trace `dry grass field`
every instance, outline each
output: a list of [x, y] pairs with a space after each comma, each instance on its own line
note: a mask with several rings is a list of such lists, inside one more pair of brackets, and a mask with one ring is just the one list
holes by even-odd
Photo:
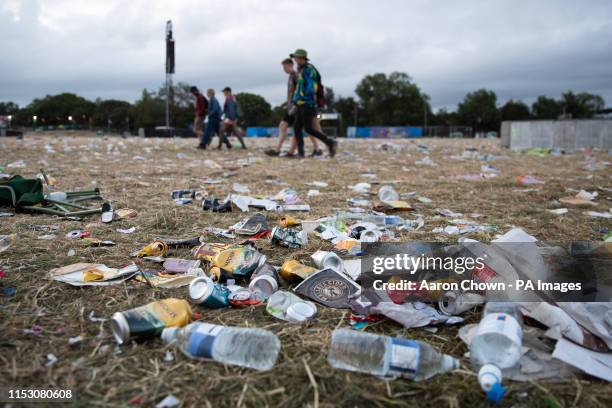
[[[395, 233], [398, 240], [455, 241], [458, 237], [431, 232], [436, 227], [446, 227], [448, 219], [436, 215], [436, 208], [483, 215], [476, 221], [496, 226], [497, 231], [465, 235], [485, 242], [517, 225], [541, 240], [600, 240], [612, 225], [611, 220], [586, 216], [584, 210], [608, 211], [612, 200], [609, 152], [580, 153], [563, 155], [524, 155], [501, 148], [498, 140], [340, 140], [339, 154], [333, 159], [322, 158], [299, 160], [266, 157], [262, 151], [277, 141], [247, 138], [249, 149], [197, 151], [194, 139], [153, 139], [102, 137], [91, 134], [57, 133], [49, 134], [26, 134], [24, 139], [0, 138], [0, 166], [23, 160], [24, 168], [5, 168], [5, 172], [33, 178], [41, 168], [57, 180], [56, 191], [98, 188], [113, 207], [137, 209], [138, 217], [101, 225], [98, 214], [76, 222], [51, 216], [21, 213], [0, 219], [0, 234], [17, 233], [17, 243], [0, 255], [0, 266], [6, 273], [0, 284], [17, 289], [13, 296], [0, 296], [0, 387], [71, 388], [76, 396], [75, 406], [96, 407], [153, 406], [170, 393], [180, 399], [183, 407], [303, 407], [356, 407], [387, 406], [454, 407], [488, 406], [464, 353], [468, 350], [457, 336], [458, 326], [440, 326], [436, 334], [424, 329], [407, 329], [387, 319], [367, 327], [368, 331], [425, 340], [442, 351], [461, 359], [461, 370], [416, 383], [403, 379], [391, 381], [332, 369], [325, 359], [332, 329], [348, 326], [348, 311], [319, 307], [318, 319], [304, 326], [292, 325], [266, 314], [265, 307], [213, 310], [194, 307], [208, 323], [265, 328], [279, 335], [283, 347], [275, 368], [261, 373], [211, 362], [195, 362], [156, 339], [117, 348], [108, 322], [90, 321], [90, 314], [109, 319], [113, 313], [167, 297], [187, 298], [187, 288], [163, 290], [132, 280], [115, 286], [78, 288], [46, 279], [49, 269], [79, 262], [94, 262], [116, 267], [129, 263], [129, 254], [158, 237], [186, 238], [201, 235], [213, 242], [224, 241], [202, 232], [208, 226], [227, 228], [245, 216], [238, 211], [222, 214], [203, 211], [199, 204], [175, 206], [169, 196], [173, 189], [193, 188], [223, 199], [236, 181], [250, 187], [251, 195], [272, 196], [286, 186], [294, 187], [312, 208], [309, 214], [298, 216], [314, 219], [348, 207], [347, 199], [359, 196], [347, 187], [360, 182], [391, 182], [425, 220], [425, 225], [420, 231]], [[508, 382], [509, 392], [504, 407], [612, 407], [612, 386], [583, 374], [558, 382]], [[292, 257], [310, 265], [310, 254], [319, 249], [332, 249], [332, 245], [313, 236], [306, 247], [293, 251], [260, 240], [258, 247], [275, 266]], [[561, 197], [575, 194], [581, 189], [600, 192], [594, 208], [569, 207], [569, 213], [559, 216], [546, 210], [563, 206], [555, 202]], [[117, 242], [113, 247], [86, 247], [81, 241], [64, 238], [67, 231], [89, 229], [93, 237]], [[481, 173], [481, 165], [493, 165], [500, 171], [498, 177], [469, 182], [456, 176]], [[58, 225], [55, 240], [37, 239], [46, 233], [29, 229], [28, 224]], [[309, 181], [327, 181], [319, 196], [306, 199]], [[515, 179], [523, 175], [535, 175], [546, 184], [522, 185]], [[479, 321], [480, 311], [465, 315], [468, 324]], [[172, 251], [175, 257], [190, 257], [188, 248]], [[116, 228], [137, 227], [133, 234], [118, 234]], [[68, 338], [83, 335], [84, 341], [70, 346]], [[47, 367], [47, 354], [54, 354], [59, 360]], [[222, 184], [205, 184], [206, 178], [221, 179]], [[416, 164], [428, 156], [436, 165]], [[600, 169], [586, 170], [585, 163], [596, 163]], [[167, 350], [173, 350], [173, 361], [164, 361]], [[278, 215], [267, 213], [269, 222], [274, 223]], [[478, 160], [478, 156], [487, 154], [493, 161]], [[418, 195], [432, 200], [429, 204], [417, 200]], [[144, 260], [135, 261], [143, 267], [152, 267]], [[66, 256], [71, 248], [77, 255]]]

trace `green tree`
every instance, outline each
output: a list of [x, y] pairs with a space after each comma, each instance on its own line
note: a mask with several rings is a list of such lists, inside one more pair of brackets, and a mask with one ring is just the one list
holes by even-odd
[[326, 106], [324, 110], [323, 108], [323, 112], [336, 112], [336, 98], [335, 93], [332, 87], [329, 87], [325, 86], [325, 94]]
[[117, 100], [97, 100], [95, 108], [92, 117], [92, 122], [94, 126], [103, 128], [110, 127], [111, 129], [124, 130], [129, 130], [133, 122], [133, 107], [129, 102]]
[[457, 126], [461, 124], [458, 118], [457, 112], [450, 112], [444, 108], [440, 108], [433, 116], [431, 120], [431, 126]]
[[[185, 128], [192, 124], [193, 122], [195, 106], [195, 99], [190, 91], [191, 85], [181, 82], [178, 83], [170, 88], [171, 93], [170, 106], [170, 121], [172, 127]], [[166, 90], [166, 86], [161, 86], [157, 93], [157, 97], [164, 103], [164, 115], [161, 119], [158, 125], [165, 124], [165, 112]], [[202, 89], [201, 92], [206, 93]]]
[[145, 128], [159, 126], [164, 124], [165, 116], [165, 101], [158, 97], [154, 92], [150, 92], [144, 89], [140, 99], [136, 101], [133, 108], [134, 126], [136, 128]]
[[560, 103], [564, 114], [568, 117], [577, 119], [590, 118], [600, 110], [604, 109], [605, 103], [601, 96], [584, 92], [577, 94], [569, 91], [562, 94], [562, 97]]
[[359, 120], [358, 104], [356, 100], [352, 97], [345, 97], [339, 96], [335, 103], [335, 111], [341, 115], [342, 119], [343, 129], [341, 129], [341, 134], [346, 134], [346, 128], [349, 126], [356, 126], [355, 119], [357, 113], [357, 120]]
[[578, 93], [578, 98], [584, 106], [586, 106], [589, 112], [589, 118], [600, 111], [605, 109], [606, 105], [605, 104], [605, 100], [600, 95], [592, 94], [586, 92]]
[[32, 115], [36, 115], [40, 124], [52, 125], [65, 124], [69, 123], [69, 117], [72, 117], [72, 122], [83, 125], [88, 124], [91, 116], [95, 108], [95, 104], [78, 95], [71, 93], [64, 93], [56, 95], [48, 95], [42, 99], [35, 99], [27, 108], [28, 114]]
[[260, 95], [249, 93], [237, 93], [235, 96], [238, 103], [242, 111], [242, 116], [241, 121], [246, 126], [273, 126], [273, 115], [271, 105]]
[[477, 132], [488, 131], [499, 131], [500, 125], [500, 114], [497, 108], [497, 100], [495, 92], [484, 89], [481, 89], [474, 92], [468, 93], [465, 97], [463, 101], [459, 103], [457, 112], [460, 122], [465, 125], [470, 126]]
[[16, 103], [12, 102], [8, 101], [10, 102], [0, 102], [0, 115], [5, 116], [11, 115], [14, 116], [19, 112], [19, 107]]
[[540, 119], [557, 119], [562, 112], [562, 107], [560, 103], [554, 99], [544, 96], [539, 96], [536, 101], [532, 105], [532, 113], [535, 118]]
[[513, 121], [526, 120], [530, 118], [529, 108], [526, 104], [521, 101], [515, 101], [510, 99], [500, 108], [501, 121]]
[[424, 121], [424, 112], [431, 116], [431, 108], [427, 100], [427, 96], [423, 94], [417, 85], [412, 82], [410, 76], [405, 73], [394, 72], [389, 75], [379, 73], [365, 76], [357, 86], [355, 91], [360, 99], [359, 103], [361, 108], [359, 115], [370, 125], [400, 126], [405, 125], [422, 125]]
[[285, 112], [287, 108], [287, 103], [283, 102], [281, 105], [277, 106], [272, 109], [272, 117], [271, 122], [272, 120], [273, 125], [277, 125], [283, 119]]

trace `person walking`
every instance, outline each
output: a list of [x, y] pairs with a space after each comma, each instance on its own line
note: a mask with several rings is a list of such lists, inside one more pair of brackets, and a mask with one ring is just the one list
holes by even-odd
[[198, 148], [203, 148], [203, 130], [202, 132], [203, 121], [206, 115], [207, 111], [208, 103], [205, 97], [201, 94], [199, 90], [196, 86], [192, 86], [190, 89], [191, 94], [195, 97], [196, 102], [195, 106], [194, 121], [194, 125], [193, 129], [195, 134], [198, 139]]
[[207, 94], [209, 102], [208, 105], [208, 121], [204, 130], [203, 143], [204, 144], [199, 146], [204, 149], [211, 143], [213, 135], [216, 133], [218, 134], [219, 138], [221, 138], [221, 133], [219, 129], [221, 121], [221, 117], [222, 113], [221, 107], [218, 101], [215, 96], [215, 93], [213, 89], [208, 89]]
[[320, 75], [313, 65], [310, 64], [306, 50], [302, 49], [297, 49], [294, 53], [290, 54], [298, 66], [296, 88], [294, 92], [292, 101], [296, 106], [296, 115], [294, 127], [298, 150], [298, 157], [304, 157], [304, 151], [303, 130], [322, 141], [328, 148], [330, 157], [334, 157], [337, 150], [337, 141], [331, 138], [314, 128], [313, 123], [317, 114], [317, 96], [321, 82]]
[[[292, 58], [286, 58], [281, 63], [284, 72], [288, 75], [286, 108], [282, 119], [279, 124], [279, 142], [278, 140], [277, 150], [271, 149], [265, 151], [266, 154], [272, 156], [279, 156], [289, 128], [293, 126], [295, 119], [295, 111], [292, 99], [297, 83], [297, 75], [294, 69], [294, 64]], [[321, 155], [322, 153], [318, 146], [316, 139], [312, 135], [308, 135], [313, 144], [313, 151], [311, 156]], [[287, 157], [294, 157], [297, 146], [295, 137], [293, 137], [291, 141], [291, 146], [287, 155]], [[319, 122], [315, 117], [315, 123], [314, 125], [317, 130], [321, 131]]]
[[228, 134], [232, 134], [238, 137], [243, 149], [247, 148], [244, 142], [244, 133], [238, 125], [238, 105], [230, 87], [225, 87], [223, 91], [225, 98], [223, 110], [225, 118], [222, 123], [220, 134], [220, 141], [218, 147], [220, 150], [224, 142], [228, 148], [232, 147], [228, 139]]

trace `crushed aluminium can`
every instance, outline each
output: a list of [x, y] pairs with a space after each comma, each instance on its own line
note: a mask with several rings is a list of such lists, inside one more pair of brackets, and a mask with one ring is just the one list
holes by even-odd
[[209, 276], [214, 282], [219, 283], [225, 283], [230, 279], [234, 279], [234, 275], [229, 272], [221, 268], [214, 266], [210, 268], [208, 272]]
[[195, 278], [190, 284], [189, 289], [189, 296], [191, 301], [196, 304], [204, 305], [210, 308], [223, 308], [229, 306], [229, 296], [231, 292], [225, 287], [214, 282], [208, 277]]
[[237, 247], [237, 245], [228, 243], [203, 243], [195, 248], [194, 248], [192, 252], [195, 258], [202, 260], [206, 262], [212, 263], [213, 258], [221, 252], [228, 249], [232, 248]]
[[298, 226], [301, 224], [301, 221], [287, 215], [283, 215], [279, 220], [278, 223], [281, 228], [284, 228]]
[[249, 245], [243, 245], [222, 251], [212, 258], [212, 265], [227, 271], [235, 276], [249, 276], [256, 268], [264, 263], [267, 258], [255, 248]]
[[81, 239], [92, 236], [90, 231], [88, 231], [74, 230], [69, 232], [64, 236], [69, 239]]
[[164, 257], [168, 249], [168, 245], [164, 242], [160, 240], [156, 240], [142, 248], [142, 249], [131, 254], [131, 256], [139, 257], [152, 256], [159, 256]]
[[317, 269], [312, 267], [307, 266], [301, 263], [296, 260], [288, 260], [281, 265], [280, 275], [285, 281], [290, 282], [296, 281], [301, 279], [305, 279], [311, 274], [317, 271]]
[[183, 198], [177, 198], [173, 199], [174, 204], [179, 205], [185, 205], [190, 204], [194, 201], [190, 198], [186, 197], [181, 197]]
[[271, 234], [271, 243], [278, 243], [279, 245], [291, 248], [299, 248], [303, 246], [307, 243], [307, 236], [305, 232], [301, 231], [291, 228], [286, 228], [274, 227]]
[[122, 312], [117, 312], [112, 316], [111, 323], [111, 327], [114, 337], [118, 344], [125, 344], [130, 338], [141, 339], [152, 338], [160, 335], [161, 331], [165, 328], [170, 327], [181, 327], [191, 322], [192, 318], [192, 312], [188, 302], [180, 299], [171, 298], [150, 303], [146, 305]]
[[279, 286], [278, 282], [279, 276], [276, 268], [264, 262], [251, 276], [251, 279], [249, 285], [249, 289], [254, 292], [259, 292], [266, 297], [268, 297], [278, 290]]
[[186, 198], [191, 198], [191, 199], [195, 198], [196, 193], [195, 190], [191, 189], [184, 189], [182, 190], [176, 190], [172, 191], [171, 196], [173, 200], [177, 199]]
[[236, 285], [231, 285], [227, 287], [230, 291], [229, 300], [230, 305], [234, 307], [245, 308], [243, 307], [254, 306], [262, 304], [264, 300], [264, 296], [263, 296], [258, 292], [253, 292], [246, 288]]

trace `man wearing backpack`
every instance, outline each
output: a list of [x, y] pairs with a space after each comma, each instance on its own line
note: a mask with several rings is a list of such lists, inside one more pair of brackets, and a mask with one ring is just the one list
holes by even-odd
[[232, 147], [228, 139], [228, 134], [234, 134], [239, 140], [243, 149], [247, 148], [244, 142], [244, 132], [238, 125], [238, 119], [241, 114], [240, 108], [235, 98], [232, 94], [232, 91], [230, 87], [225, 87], [223, 91], [225, 98], [223, 110], [225, 117], [220, 130], [220, 139], [218, 149], [221, 149], [223, 143], [225, 143], [228, 148]]
[[337, 141], [317, 130], [313, 126], [313, 121], [316, 117], [317, 113], [317, 106], [321, 107], [325, 105], [321, 76], [313, 65], [308, 62], [307, 52], [302, 49], [298, 49], [290, 55], [298, 65], [297, 82], [293, 97], [293, 102], [295, 105], [295, 119], [294, 130], [298, 147], [298, 153], [299, 157], [304, 157], [304, 143], [302, 131], [304, 130], [309, 134], [319, 139], [328, 147], [330, 157], [334, 158], [337, 148]]
[[[279, 156], [281, 152], [281, 149], [286, 138], [289, 127], [293, 126], [295, 118], [294, 105], [292, 100], [297, 82], [297, 74], [294, 69], [294, 61], [290, 58], [286, 58], [281, 63], [283, 71], [288, 75], [287, 92], [287, 105], [282, 119], [279, 125], [279, 137], [277, 149], [270, 149], [265, 151], [266, 154], [270, 156]], [[295, 136], [291, 140], [291, 145], [289, 151], [285, 157], [291, 158], [296, 157], [297, 146]], [[311, 157], [322, 155], [322, 151], [318, 147], [317, 140], [311, 135], [309, 135], [311, 141], [313, 145], [313, 150]], [[319, 120], [315, 118], [313, 125], [318, 131], [321, 131]]]

